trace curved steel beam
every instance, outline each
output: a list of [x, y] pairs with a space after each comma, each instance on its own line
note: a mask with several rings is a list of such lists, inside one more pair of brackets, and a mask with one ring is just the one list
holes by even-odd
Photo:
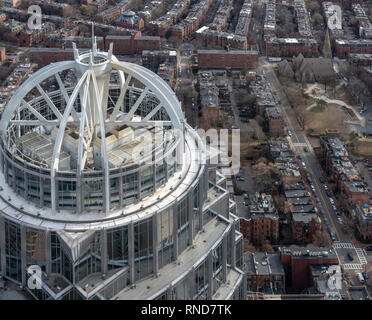
[[13, 96], [10, 100], [2, 115], [2, 118], [0, 122], [0, 134], [5, 133], [11, 119], [16, 110], [19, 106], [23, 98], [38, 84], [57, 73], [65, 70], [70, 69], [75, 67], [76, 63], [75, 61], [64, 61], [62, 62], [54, 63], [43, 68], [39, 70], [28, 78], [20, 87]]
[[56, 187], [55, 174], [58, 169], [59, 165], [59, 157], [67, 121], [74, 103], [87, 77], [91, 72], [90, 70], [87, 70], [79, 80], [70, 97], [70, 99], [67, 105], [60, 123], [54, 147], [53, 152], [51, 163], [51, 194], [52, 212], [55, 213], [56, 211]]
[[172, 90], [166, 83], [163, 79], [153, 73], [145, 68], [139, 68], [135, 65], [130, 63], [122, 62], [113, 62], [112, 65], [113, 69], [121, 70], [135, 78], [141, 82], [153, 92], [160, 101], [164, 108], [168, 114], [172, 122], [174, 127], [180, 130], [183, 130], [183, 126], [184, 118], [182, 112], [180, 103]]

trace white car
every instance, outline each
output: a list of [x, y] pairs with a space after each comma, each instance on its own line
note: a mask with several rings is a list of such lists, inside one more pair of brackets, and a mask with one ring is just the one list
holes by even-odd
[[291, 138], [292, 134], [292, 133], [289, 129], [288, 132], [288, 136], [290, 136]]
[[304, 167], [306, 170], [306, 166], [305, 162], [302, 162], [303, 169]]

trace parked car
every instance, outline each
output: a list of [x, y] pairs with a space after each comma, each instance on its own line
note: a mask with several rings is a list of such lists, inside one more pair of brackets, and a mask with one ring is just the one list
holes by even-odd
[[372, 246], [366, 246], [365, 249], [367, 251], [372, 251]]
[[323, 177], [319, 177], [319, 181], [320, 183], [324, 183], [325, 181]]
[[357, 273], [358, 281], [359, 279], [360, 283], [364, 284], [365, 282], [365, 280], [362, 274], [363, 273]]

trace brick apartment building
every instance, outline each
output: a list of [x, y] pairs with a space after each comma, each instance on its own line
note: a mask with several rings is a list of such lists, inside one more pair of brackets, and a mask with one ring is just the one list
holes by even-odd
[[131, 7], [135, 2], [135, 0], [122, 0], [114, 6], [111, 7], [103, 11], [96, 15], [96, 19], [94, 19], [98, 22], [105, 23], [110, 23], [117, 19], [123, 12], [129, 10]]
[[205, 15], [212, 4], [214, 0], [200, 0], [190, 8], [187, 17], [179, 23], [175, 25], [171, 28], [172, 36], [182, 41], [187, 39], [195, 32], [196, 32], [205, 16]]
[[38, 4], [40, 6], [43, 13], [44, 14], [60, 16], [64, 17], [65, 16], [69, 14], [72, 10], [72, 9], [71, 5], [64, 3], [60, 3], [43, 1]]
[[19, 35], [19, 45], [25, 47], [31, 47], [31, 46], [39, 44], [44, 41], [46, 37], [49, 33], [54, 31], [56, 27], [53, 23], [47, 22], [42, 24], [41, 29], [29, 30], [22, 30]]
[[175, 50], [169, 50], [153, 51], [146, 50], [142, 51], [142, 65], [155, 73], [158, 68], [160, 64], [167, 62], [173, 64], [177, 69], [179, 57], [179, 52]]
[[[164, 37], [170, 29], [186, 11], [190, 4], [190, 0], [177, 0], [169, 10], [162, 16], [150, 22], [148, 16], [150, 15], [149, 11], [143, 12], [138, 13], [148, 22], [146, 26], [149, 32], [149, 34]], [[166, 1], [162, 1], [163, 4]]]
[[272, 196], [264, 193], [256, 192], [255, 194], [250, 196], [249, 213], [247, 218], [240, 218], [240, 230], [244, 236], [245, 239], [247, 239], [254, 244], [259, 244], [267, 240], [275, 244], [279, 238], [279, 216], [273, 200]]
[[60, 49], [62, 48], [31, 48], [27, 51], [32, 61], [38, 64], [39, 67], [42, 67], [48, 65], [52, 63], [61, 61], [72, 60], [73, 58], [73, 52], [72, 48]]
[[258, 52], [253, 50], [198, 50], [198, 64], [199, 68], [210, 68], [214, 69], [219, 68], [224, 68], [241, 69], [245, 67], [248, 68], [255, 68], [258, 64]]
[[337, 39], [336, 41], [335, 39], [335, 44], [334, 55], [340, 58], [347, 58], [349, 54], [353, 53], [364, 54], [372, 54], [372, 40], [368, 39], [348, 40], [343, 40]]
[[372, 239], [372, 206], [370, 205], [364, 204], [366, 205], [359, 205], [355, 206], [355, 218], [357, 230], [360, 237], [361, 238], [365, 241], [371, 241]]
[[312, 281], [310, 267], [312, 265], [338, 265], [338, 258], [333, 248], [319, 248], [310, 244], [305, 247], [302, 247], [293, 245], [289, 247], [285, 247], [279, 248], [279, 251], [286, 275], [287, 282], [285, 287], [295, 290], [301, 290], [312, 286]]
[[244, 271], [246, 272], [247, 282], [247, 292], [259, 292], [267, 294], [280, 294], [285, 293], [285, 273], [281, 259], [279, 254], [263, 252], [253, 253], [248, 252], [244, 254]]
[[316, 40], [311, 38], [278, 38], [270, 36], [269, 37], [265, 37], [266, 55], [273, 57], [290, 57], [297, 56], [301, 53], [305, 57], [319, 57], [318, 44]]
[[199, 94], [198, 99], [203, 118], [215, 125], [219, 120], [220, 111], [219, 96], [219, 90], [216, 84], [215, 77], [212, 71], [198, 71], [198, 86]]
[[280, 108], [276, 106], [274, 107], [266, 107], [264, 112], [265, 120], [265, 125], [264, 125], [267, 131], [272, 135], [284, 135], [285, 133], [285, 125], [283, 117], [283, 115]]
[[[56, 36], [52, 35], [54, 36], [49, 36], [45, 38], [45, 43], [46, 47], [53, 48], [72, 48], [72, 43], [75, 42], [77, 47], [80, 48], [91, 48], [92, 44], [92, 40], [91, 37], [71, 36], [63, 37], [65, 36]], [[104, 38], [102, 37], [96, 37], [97, 44], [97, 48], [101, 50], [104, 50]]]
[[336, 184], [338, 190], [348, 204], [370, 204], [370, 196], [365, 184], [356, 168], [352, 164], [350, 160], [346, 149], [340, 139], [337, 132], [328, 130], [325, 136], [321, 137], [321, 147], [325, 161], [325, 169], [330, 179], [332, 179]]
[[156, 50], [160, 50], [161, 44], [160, 37], [154, 36], [137, 36], [131, 35], [133, 36], [106, 36], [105, 41], [105, 46], [107, 51], [111, 42], [113, 43], [113, 53], [119, 55], [127, 55], [142, 54], [143, 50], [148, 50], [152, 51]]
[[199, 45], [206, 48], [220, 48], [224, 49], [229, 48], [233, 49], [248, 50], [247, 37], [241, 36], [226, 32], [222, 32], [211, 30], [207, 26], [203, 26], [198, 30], [196, 32], [196, 40]]
[[[153, 1], [146, 2], [146, 3], [142, 10], [138, 12], [138, 15], [143, 18], [145, 22], [145, 26], [147, 27], [149, 22], [150, 22], [158, 15], [164, 10], [165, 6], [169, 5], [170, 1], [171, 0], [160, 0], [162, 1], [156, 0], [151, 0]], [[180, 2], [187, 1], [191, 1], [189, 0], [180, 0], [176, 1], [176, 5]], [[173, 10], [171, 8], [168, 12]]]
[[[304, 206], [292, 206], [294, 207], [291, 212], [292, 216], [292, 236], [293, 240], [297, 243], [307, 243], [311, 242], [312, 238], [316, 232], [321, 230], [321, 220], [315, 212], [311, 212]], [[293, 212], [296, 210], [304, 210], [304, 212]], [[315, 208], [311, 205], [307, 205], [313, 207], [309, 210], [313, 210]], [[301, 208], [304, 207], [304, 209]]]
[[96, 7], [98, 12], [100, 12], [104, 10], [108, 7], [109, 3], [109, 1], [107, 0], [94, 0], [96, 1], [89, 0], [85, 0], [86, 4], [92, 6]]
[[349, 64], [355, 66], [355, 67], [362, 66], [366, 66], [371, 67], [372, 65], [372, 54], [364, 54], [350, 53], [348, 56], [348, 60]]

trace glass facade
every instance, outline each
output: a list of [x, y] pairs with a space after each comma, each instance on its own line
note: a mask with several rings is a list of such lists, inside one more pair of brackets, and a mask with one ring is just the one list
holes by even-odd
[[145, 277], [153, 272], [153, 236], [152, 219], [148, 219], [134, 224], [134, 251], [135, 273], [135, 280], [141, 279]]
[[174, 224], [173, 219], [173, 206], [161, 212], [157, 216], [157, 233], [158, 233], [157, 237], [158, 245], [157, 243], [158, 253], [158, 257], [159, 269], [169, 263], [173, 260], [173, 228]]
[[26, 267], [32, 265], [39, 265], [44, 272], [46, 269], [46, 235], [45, 231], [31, 228], [26, 228]]
[[[110, 209], [127, 206], [140, 200], [154, 193], [155, 190], [167, 182], [167, 177], [172, 176], [178, 168], [175, 164], [167, 165], [164, 160], [159, 159], [159, 163], [144, 168], [132, 167], [129, 173], [126, 169], [122, 171], [110, 171], [110, 192], [109, 196], [110, 202]], [[51, 207], [51, 191], [50, 172], [47, 168], [42, 170], [18, 159], [14, 159], [8, 151], [1, 150], [3, 153], [4, 166], [1, 165], [7, 184], [12, 187], [17, 194], [38, 205], [47, 207]], [[83, 196], [82, 205], [83, 210], [88, 209], [103, 210], [104, 206], [104, 193], [103, 172], [88, 172], [83, 174], [81, 187]], [[77, 211], [77, 201], [76, 184], [77, 180], [75, 172], [57, 172], [56, 182], [57, 196], [57, 208], [60, 210], [66, 210]], [[171, 153], [171, 157], [175, 157], [175, 153]]]
[[19, 225], [6, 219], [5, 220], [5, 244], [6, 266], [6, 276], [7, 276], [19, 282], [23, 281], [22, 280], [22, 270], [21, 247], [21, 230]]
[[206, 260], [198, 266], [195, 272], [195, 277], [196, 293], [194, 297], [193, 296], [194, 300], [206, 300], [207, 298], [207, 290], [209, 285], [208, 280], [209, 279], [208, 274], [208, 264], [207, 266], [208, 261]]
[[[211, 210], [201, 210], [206, 191], [198, 182], [187, 191], [184, 196], [149, 218], [129, 224], [102, 230], [96, 230], [88, 243], [84, 242], [82, 255], [74, 262], [71, 253], [67, 252], [64, 238], [56, 231], [47, 231], [27, 226], [23, 227], [12, 221], [4, 219], [5, 255], [5, 275], [21, 283], [29, 277], [22, 274], [22, 263], [24, 258], [24, 266], [39, 265], [45, 273], [49, 268], [51, 273], [63, 276], [73, 288], [90, 275], [102, 273], [117, 274], [117, 276], [111, 276], [110, 281], [102, 284], [98, 291], [93, 291], [86, 299], [111, 299], [131, 284], [145, 279], [157, 269], [162, 274], [162, 268], [170, 264], [189, 247], [192, 241], [190, 235], [197, 236], [200, 227], [216, 217]], [[157, 299], [211, 299], [223, 282], [226, 273], [222, 270], [232, 264], [231, 243], [233, 238], [230, 234], [227, 238], [227, 252], [223, 252], [223, 239], [221, 238], [205, 259], [195, 266], [170, 290], [162, 291]], [[142, 172], [139, 180], [138, 172], [121, 177], [110, 178], [110, 203], [120, 203], [119, 195], [123, 194], [123, 203], [134, 201], [139, 194], [129, 192], [140, 185], [142, 193], [149, 183], [148, 170]], [[59, 189], [63, 189], [60, 200], [73, 203], [75, 183], [66, 188], [65, 181], [59, 181]], [[242, 238], [236, 237], [236, 267], [242, 268]], [[94, 192], [99, 192], [102, 186], [99, 180], [90, 182], [89, 202], [94, 200]], [[57, 299], [84, 299], [76, 289], [72, 289]], [[32, 293], [39, 299], [54, 299], [44, 290], [37, 290]], [[43, 199], [48, 195], [44, 185], [49, 182], [43, 178], [42, 190], [37, 190], [39, 195], [44, 192]], [[35, 189], [25, 188], [22, 192], [36, 195]], [[157, 260], [154, 260], [154, 250], [157, 250]], [[157, 172], [163, 172], [161, 168], [156, 167]], [[30, 179], [26, 180], [26, 185], [30, 185]], [[21, 172], [15, 171], [16, 178]], [[22, 256], [22, 247], [26, 250]], [[177, 250], [173, 249], [176, 242]]]
[[129, 260], [128, 255], [128, 226], [121, 227], [110, 230], [107, 231], [107, 240], [108, 262], [108, 269], [110, 270], [123, 267], [128, 265]]
[[188, 246], [189, 240], [189, 212], [188, 207], [189, 201], [188, 197], [185, 197], [184, 199], [180, 201], [177, 207], [178, 229], [178, 252], [179, 254], [183, 252], [186, 248]]

